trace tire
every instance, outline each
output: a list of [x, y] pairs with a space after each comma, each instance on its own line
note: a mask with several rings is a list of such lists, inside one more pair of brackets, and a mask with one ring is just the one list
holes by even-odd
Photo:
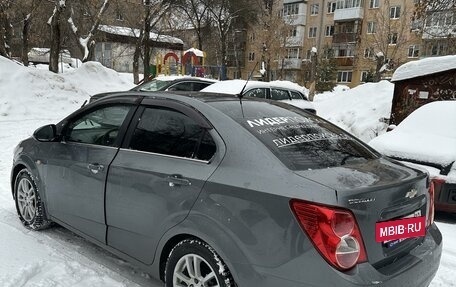
[[[178, 243], [171, 251], [166, 262], [165, 275], [165, 287], [183, 286], [192, 287], [210, 287], [214, 286], [227, 287], [232, 287], [236, 286], [229, 270], [226, 265], [212, 247], [205, 243], [197, 239], [187, 239]], [[197, 264], [199, 271], [194, 268]], [[189, 263], [191, 266], [189, 271]]]
[[48, 228], [52, 222], [47, 217], [44, 205], [42, 201], [35, 181], [32, 175], [26, 168], [20, 171], [16, 177], [14, 188], [14, 196], [16, 208], [19, 218], [24, 226], [33, 230], [40, 230]]

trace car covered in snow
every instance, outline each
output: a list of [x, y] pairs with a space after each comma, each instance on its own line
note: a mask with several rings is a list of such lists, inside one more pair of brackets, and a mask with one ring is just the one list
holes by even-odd
[[239, 95], [242, 91], [242, 96], [273, 100], [284, 102], [316, 114], [316, 109], [312, 102], [310, 102], [304, 92], [303, 88], [294, 83], [286, 81], [275, 81], [271, 82], [236, 80], [227, 80], [215, 83], [201, 90], [201, 92], [217, 93], [221, 93], [235, 95]]
[[[187, 76], [158, 76], [158, 77], [134, 87], [130, 91], [148, 92], [155, 91], [199, 91], [212, 84], [218, 81], [217, 80], [206, 78]], [[106, 96], [113, 94], [111, 91], [106, 93], [101, 93], [91, 96], [90, 102], [92, 102]]]
[[433, 221], [433, 206], [430, 202], [433, 187], [425, 173], [385, 158], [365, 144], [331, 123], [299, 108], [276, 101], [207, 93], [198, 93], [185, 96], [162, 92], [124, 92], [100, 99], [78, 110], [58, 123], [47, 125], [35, 131], [33, 136], [19, 143], [14, 152], [11, 180], [12, 194], [20, 220], [27, 228], [35, 230], [43, 229], [55, 222], [120, 256], [137, 264], [155, 277], [164, 281], [167, 286], [260, 286], [264, 287], [335, 286], [428, 286], [438, 269], [442, 247], [442, 235]]
[[381, 135], [369, 142], [370, 145], [382, 153], [392, 158], [399, 160], [416, 168], [421, 168], [426, 170], [430, 175], [435, 187], [435, 205], [437, 210], [456, 213], [456, 101], [435, 101], [421, 107], [413, 112], [391, 131]]

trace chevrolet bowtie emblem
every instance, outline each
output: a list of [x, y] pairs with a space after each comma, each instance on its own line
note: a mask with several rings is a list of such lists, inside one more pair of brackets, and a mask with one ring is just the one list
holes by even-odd
[[405, 197], [408, 198], [413, 198], [417, 195], [418, 191], [416, 189], [412, 189], [406, 193]]

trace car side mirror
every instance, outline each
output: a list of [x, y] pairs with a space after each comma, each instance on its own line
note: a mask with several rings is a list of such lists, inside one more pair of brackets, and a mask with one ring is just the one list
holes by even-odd
[[57, 136], [56, 127], [57, 126], [53, 124], [49, 124], [39, 128], [34, 132], [33, 137], [37, 140], [43, 142], [50, 142], [56, 140]]

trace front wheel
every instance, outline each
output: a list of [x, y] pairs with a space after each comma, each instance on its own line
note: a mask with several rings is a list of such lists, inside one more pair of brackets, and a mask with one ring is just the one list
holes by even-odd
[[196, 239], [186, 239], [177, 244], [171, 251], [166, 264], [165, 277], [165, 283], [166, 287], [175, 287], [179, 286], [192, 287], [232, 287], [236, 286], [230, 272], [225, 264], [214, 250], [208, 244]]
[[42, 202], [36, 183], [31, 174], [27, 169], [23, 169], [18, 174], [15, 181], [14, 199], [15, 199], [17, 213], [21, 221], [25, 227], [35, 230], [45, 229], [50, 225], [51, 221], [47, 219], [43, 202]]

